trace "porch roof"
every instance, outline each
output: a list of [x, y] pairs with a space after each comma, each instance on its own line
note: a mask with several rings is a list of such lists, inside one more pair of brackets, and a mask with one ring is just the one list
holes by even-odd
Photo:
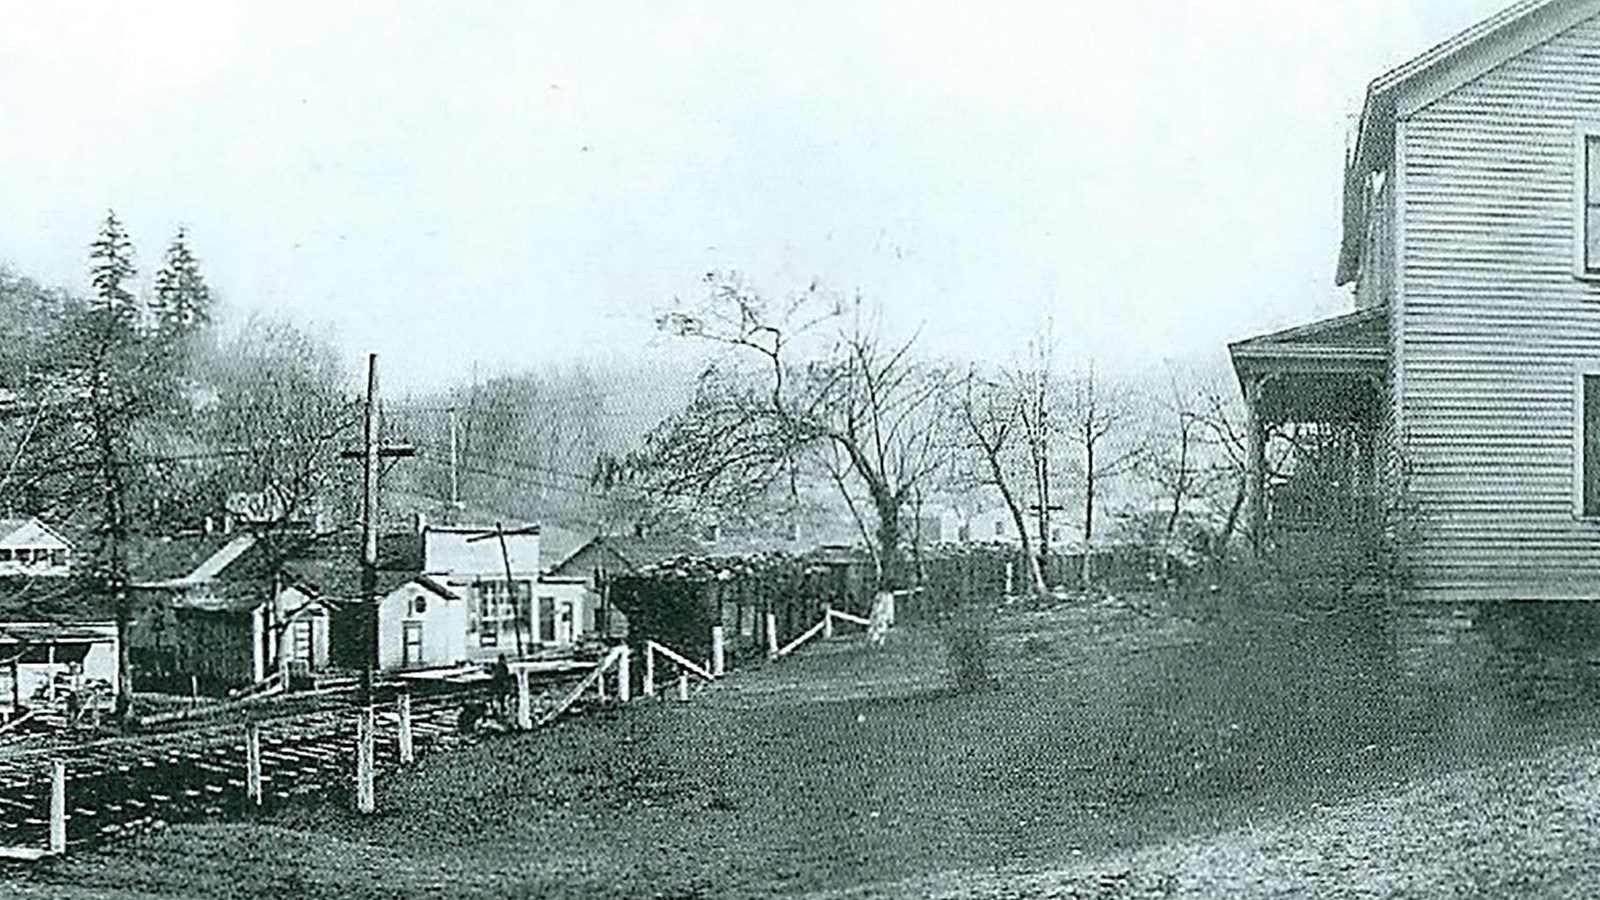
[[1232, 364], [1249, 398], [1254, 393], [1257, 411], [1264, 421], [1334, 421], [1370, 417], [1380, 399], [1380, 387], [1387, 374], [1389, 355], [1388, 315], [1383, 307], [1353, 312], [1236, 342], [1229, 347]]
[[1242, 377], [1310, 371], [1384, 374], [1389, 354], [1387, 309], [1372, 307], [1236, 342], [1228, 346], [1236, 372]]

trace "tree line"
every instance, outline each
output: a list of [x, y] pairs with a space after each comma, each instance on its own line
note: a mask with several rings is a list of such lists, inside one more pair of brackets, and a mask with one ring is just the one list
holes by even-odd
[[[53, 587], [40, 578], [11, 587], [7, 615], [53, 619], [110, 614], [118, 625], [122, 684], [132, 686], [127, 635], [132, 616], [130, 557], [139, 538], [201, 528], [204, 521], [245, 497], [239, 518], [270, 544], [319, 505], [329, 505], [337, 522], [343, 476], [336, 456], [360, 420], [338, 352], [325, 338], [288, 320], [254, 317], [220, 328], [217, 301], [184, 228], [176, 230], [146, 286], [141, 285], [135, 245], [115, 212], [109, 212], [87, 250], [88, 292], [49, 288], [16, 273], [0, 272], [0, 312], [14, 337], [0, 346], [0, 459], [0, 510], [11, 516], [34, 516], [79, 535], [79, 570], [68, 584]], [[118, 713], [126, 712], [127, 690], [118, 699]]]
[[[921, 354], [915, 336], [895, 338], [879, 312], [858, 297], [842, 297], [815, 284], [782, 298], [765, 295], [733, 272], [707, 274], [704, 296], [676, 304], [658, 322], [669, 333], [722, 348], [701, 376], [691, 402], [649, 434], [640, 453], [612, 464], [616, 480], [638, 486], [640, 507], [661, 515], [750, 521], [765, 512], [789, 515], [800, 482], [830, 484], [870, 550], [883, 587], [900, 588], [915, 580], [917, 535], [927, 501], [969, 500], [969, 507], [997, 496], [1019, 537], [1033, 590], [1046, 593], [1047, 562], [1062, 518], [1074, 519], [1085, 544], [1092, 541], [1113, 511], [1121, 532], [1160, 550], [1164, 561], [1183, 549], [1216, 561], [1225, 556], [1238, 528], [1244, 498], [1246, 453], [1236, 391], [1225, 382], [1167, 368], [1162, 379], [1139, 384], [1102, 376], [1090, 362], [1069, 371], [1060, 366], [1046, 325], [1015, 364], [962, 365]], [[1134, 502], [1108, 512], [1105, 486], [1118, 482]], [[1084, 553], [1081, 583], [1092, 584], [1092, 554]]]

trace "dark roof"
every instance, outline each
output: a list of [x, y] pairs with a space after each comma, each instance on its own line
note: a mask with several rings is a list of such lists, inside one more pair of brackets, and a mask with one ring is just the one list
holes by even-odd
[[[361, 594], [361, 544], [359, 535], [343, 534], [318, 540], [284, 562], [284, 572], [314, 595], [336, 598], [355, 598]], [[418, 579], [423, 566], [423, 542], [421, 536], [412, 531], [381, 536], [378, 542], [378, 593], [385, 594], [413, 580], [446, 597], [456, 596], [439, 584]]]
[[556, 574], [573, 574], [562, 570], [578, 565], [581, 559], [591, 553], [608, 553], [620, 560], [626, 568], [636, 570], [680, 557], [701, 555], [704, 551], [702, 545], [693, 539], [679, 535], [636, 536], [626, 535], [598, 535], [571, 553], [551, 570]]
[[200, 565], [232, 540], [233, 535], [196, 533], [174, 536], [137, 536], [130, 538], [127, 547], [130, 578], [136, 583], [147, 583], [182, 578], [194, 572]]

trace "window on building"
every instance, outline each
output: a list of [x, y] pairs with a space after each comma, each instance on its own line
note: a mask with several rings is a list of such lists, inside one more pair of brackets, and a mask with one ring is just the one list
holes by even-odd
[[1000, 520], [996, 520], [994, 523], [994, 534], [997, 536], [1003, 536], [1005, 533], [1005, 529], [1004, 522]]
[[532, 583], [527, 581], [519, 581], [508, 584], [504, 581], [484, 581], [473, 585], [476, 601], [476, 628], [482, 646], [496, 646], [501, 634], [514, 634], [519, 627], [525, 632], [532, 626], [531, 611]]
[[1586, 517], [1600, 517], [1600, 372], [1582, 374], [1581, 379], [1581, 452], [1579, 476], [1581, 487], [1581, 514]]
[[544, 596], [539, 598], [539, 640], [543, 643], [554, 643], [556, 639], [555, 620], [555, 597]]
[[14, 551], [9, 548], [4, 549], [0, 549], [0, 562], [12, 562], [14, 559]]
[[1584, 274], [1600, 276], [1600, 131], [1583, 135], [1579, 175], [1579, 191], [1581, 199], [1581, 218], [1578, 224], [1580, 231], [1578, 244], [1581, 254], [1580, 271]]

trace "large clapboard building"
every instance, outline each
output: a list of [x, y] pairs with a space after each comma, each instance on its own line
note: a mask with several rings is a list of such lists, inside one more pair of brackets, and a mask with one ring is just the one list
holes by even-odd
[[[1600, 598], [1600, 0], [1528, 0], [1498, 14], [1372, 82], [1346, 166], [1344, 230], [1336, 281], [1353, 289], [1356, 310], [1337, 318], [1235, 343], [1230, 350], [1251, 411], [1251, 525], [1259, 540], [1283, 543], [1340, 504], [1391, 537], [1416, 595], [1457, 600]], [[1295, 490], [1297, 468], [1273, 458], [1273, 439], [1295, 423], [1311, 423], [1310, 435], [1346, 435], [1342, 474], [1322, 481], [1338, 490]]]

